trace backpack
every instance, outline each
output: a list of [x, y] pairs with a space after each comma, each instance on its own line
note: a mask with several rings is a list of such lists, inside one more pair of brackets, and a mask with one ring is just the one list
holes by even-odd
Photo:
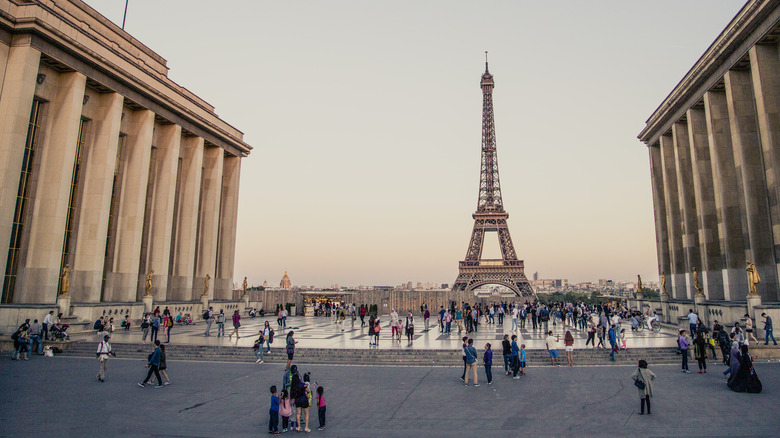
[[273, 343], [274, 334], [274, 330], [272, 329], [270, 329], [269, 332], [269, 341], [268, 339], [269, 344], [272, 343]]
[[17, 331], [15, 332], [11, 335], [11, 339], [13, 340], [17, 340], [19, 336], [19, 332]]
[[203, 314], [203, 318], [204, 320], [208, 320], [209, 318], [209, 313], [207, 309]]

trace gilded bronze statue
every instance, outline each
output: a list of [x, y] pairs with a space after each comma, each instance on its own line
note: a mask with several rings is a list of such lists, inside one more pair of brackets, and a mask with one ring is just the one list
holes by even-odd
[[74, 270], [70, 269], [68, 263], [62, 268], [61, 279], [61, 295], [68, 295], [69, 289], [69, 276]]
[[154, 274], [154, 270], [152, 270], [147, 274], [146, 279], [146, 285], [145, 296], [151, 296], [152, 283], [152, 279]]
[[694, 286], [697, 291], [697, 295], [704, 295], [703, 292], [703, 287], [699, 280], [698, 273], [695, 267], [693, 268], [694, 280]]
[[757, 271], [755, 264], [751, 263], [751, 261], [747, 259], [747, 265], [746, 269], [748, 276], [748, 281], [751, 295], [757, 295], [757, 286], [761, 281], [760, 277]]

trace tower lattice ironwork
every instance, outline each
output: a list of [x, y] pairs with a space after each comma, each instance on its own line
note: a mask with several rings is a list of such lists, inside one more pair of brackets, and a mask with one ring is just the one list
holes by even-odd
[[[486, 58], [486, 69], [481, 78], [481, 85], [483, 96], [482, 138], [480, 184], [477, 211], [472, 215], [475, 223], [465, 259], [459, 263], [459, 274], [453, 286], [453, 291], [471, 291], [485, 285], [493, 284], [506, 286], [519, 296], [534, 296], [535, 292], [524, 274], [524, 261], [518, 259], [512, 242], [507, 222], [509, 215], [504, 209], [501, 193], [497, 157], [492, 94], [494, 86], [493, 76], [489, 72]], [[502, 255], [502, 259], [481, 259], [486, 232], [497, 232]]]

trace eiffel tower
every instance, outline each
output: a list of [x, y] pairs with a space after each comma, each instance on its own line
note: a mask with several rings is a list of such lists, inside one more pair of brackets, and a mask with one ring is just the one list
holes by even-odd
[[[503, 285], [510, 289], [518, 296], [535, 296], [535, 292], [524, 274], [524, 262], [518, 259], [512, 242], [507, 223], [509, 215], [504, 209], [501, 194], [497, 158], [492, 93], [494, 86], [493, 76], [489, 72], [486, 51], [486, 69], [481, 78], [481, 85], [483, 96], [482, 142], [480, 184], [477, 210], [472, 216], [475, 222], [471, 238], [464, 261], [459, 262], [459, 274], [453, 286], [452, 291], [472, 291], [484, 285]], [[501, 259], [482, 260], [482, 251], [486, 232], [497, 232], [502, 255]]]

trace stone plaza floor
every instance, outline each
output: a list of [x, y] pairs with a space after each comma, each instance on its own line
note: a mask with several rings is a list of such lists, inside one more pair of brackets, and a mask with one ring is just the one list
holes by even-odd
[[[486, 386], [484, 370], [479, 368], [480, 387], [463, 387], [460, 368], [392, 367], [314, 365], [301, 367], [301, 372], [311, 372], [312, 380], [324, 387], [327, 404], [327, 429], [317, 432], [317, 409], [310, 410], [311, 435], [337, 437], [403, 437], [632, 436], [652, 437], [659, 436], [777, 436], [780, 419], [776, 413], [780, 390], [780, 363], [755, 364], [765, 390], [760, 394], [734, 393], [727, 388], [719, 366], [710, 365], [710, 374], [681, 374], [678, 366], [650, 367], [656, 374], [651, 416], [638, 416], [638, 395], [630, 378], [634, 367], [568, 367], [531, 368], [521, 380], [512, 380], [501, 373], [500, 365], [494, 367], [494, 385]], [[145, 376], [144, 360], [110, 359], [105, 384], [95, 380], [98, 364], [94, 358], [33, 357], [28, 361], [9, 361], [5, 355], [0, 362], [0, 436], [82, 437], [86, 436], [161, 437], [245, 437], [266, 434], [271, 384], [281, 386], [284, 365], [173, 361], [167, 363], [172, 384], [161, 389], [136, 386]]]
[[[292, 330], [298, 347], [339, 349], [344, 348], [369, 348], [367, 317], [365, 327], [360, 327], [360, 319], [356, 320], [353, 328], [349, 318], [342, 332], [341, 326], [328, 317], [299, 316], [287, 318], [286, 328], [278, 327], [275, 317], [242, 317], [239, 332], [240, 338], [217, 337], [217, 324], [212, 325], [210, 337], [203, 336], [207, 325], [203, 319], [196, 320], [194, 325], [172, 327], [171, 342], [177, 344], [202, 345], [232, 345], [251, 347], [266, 319], [275, 331], [273, 347], [283, 347], [286, 333]], [[441, 333], [435, 319], [430, 319], [430, 329], [426, 331], [421, 318], [415, 315], [415, 335], [412, 343], [408, 343], [405, 335], [400, 343], [392, 341], [388, 315], [382, 315], [379, 348], [392, 349], [461, 349], [461, 337], [466, 335], [465, 330], [460, 337], [455, 324], [450, 335]], [[676, 347], [676, 332], [668, 327], [657, 333], [646, 330], [637, 333], [630, 331], [630, 324], [624, 324], [628, 348], [661, 347]], [[488, 341], [498, 348], [504, 334], [513, 334], [511, 320], [506, 318], [503, 325], [483, 323], [478, 326], [478, 331], [468, 334], [481, 349]], [[544, 349], [546, 336], [542, 329], [525, 328], [514, 332], [518, 337], [518, 344], [525, 343], [528, 349]], [[136, 328], [128, 332], [119, 329], [112, 334], [112, 342], [141, 342], [141, 332]], [[587, 337], [585, 331], [567, 327], [575, 337], [575, 348], [584, 348]], [[560, 337], [561, 346], [565, 331], [560, 324], [553, 326], [551, 322], [548, 328]], [[94, 334], [74, 336], [74, 339], [100, 340], [101, 336]], [[233, 330], [231, 321], [225, 324], [226, 335]]]

